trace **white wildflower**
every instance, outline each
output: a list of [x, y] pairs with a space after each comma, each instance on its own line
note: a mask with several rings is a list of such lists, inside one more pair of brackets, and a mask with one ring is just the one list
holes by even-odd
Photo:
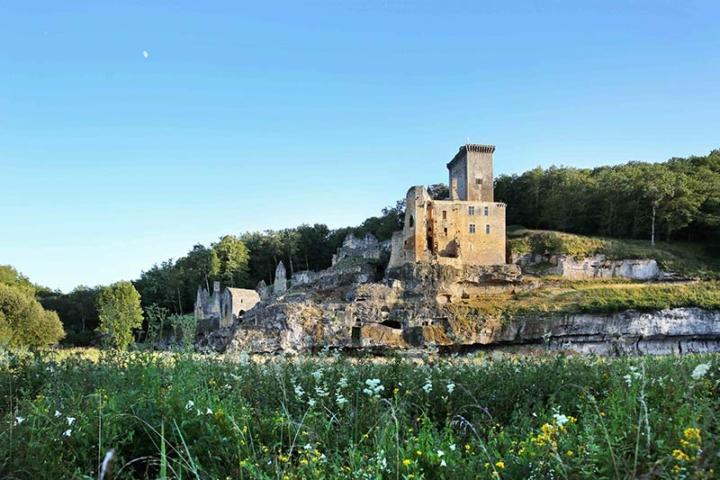
[[212, 415], [213, 413], [213, 411], [208, 407], [206, 410], [206, 415]]
[[448, 392], [448, 394], [452, 394], [456, 386], [451, 380], [446, 386], [446, 388]]
[[447, 465], [446, 461], [443, 459], [442, 458], [440, 465], [442, 467], [446, 467]]
[[432, 382], [430, 378], [428, 378], [422, 388], [425, 392], [427, 394], [429, 394], [432, 390]]
[[315, 392], [318, 397], [326, 397], [330, 394], [329, 393], [326, 387], [317, 385], [316, 387], [315, 385]]
[[62, 413], [60, 411], [56, 410], [55, 409], [54, 416], [57, 418], [62, 416]]
[[703, 378], [707, 373], [709, 370], [711, 366], [709, 363], [704, 363], [696, 366], [691, 375], [694, 380], [699, 380]]
[[336, 396], [336, 402], [338, 406], [343, 406], [344, 404], [348, 403], [348, 399], [341, 394], [342, 393], [337, 393]]
[[381, 392], [384, 391], [384, 386], [382, 385], [380, 380], [375, 378], [376, 379], [367, 379], [365, 382], [366, 386], [367, 387], [363, 389], [363, 393], [367, 395], [375, 398], [379, 398]]
[[555, 413], [554, 415], [553, 413], [553, 417], [557, 425], [562, 426], [568, 422], [569, 421], [568, 417], [562, 414]]
[[24, 422], [25, 421], [25, 417], [20, 416], [16, 416], [15, 419], [15, 425], [18, 425]]
[[308, 405], [311, 407], [314, 407], [316, 404], [316, 400], [312, 398], [311, 397], [308, 401]]
[[313, 450], [313, 445], [309, 443], [307, 443], [303, 448], [305, 449], [303, 450], [309, 451]]
[[188, 401], [185, 406], [185, 408], [188, 412], [189, 411], [193, 409], [195, 404], [194, 403], [192, 400], [188, 400]]
[[72, 433], [72, 430], [70, 429], [68, 429], [64, 431], [62, 435], [65, 437], [70, 437]]
[[295, 394], [298, 398], [301, 398], [304, 394], [305, 393], [302, 387], [303, 386], [297, 385], [296, 384], [294, 388]]
[[450, 446], [449, 444], [449, 448], [451, 451], [455, 451], [456, 450], [456, 446], [455, 444], [451, 444]]
[[629, 388], [632, 384], [632, 376], [629, 374], [628, 374], [623, 377], [623, 378]]
[[338, 382], [338, 387], [341, 388], [346, 388], [348, 385], [348, 379], [344, 376], [340, 378]]
[[66, 417], [67, 424], [70, 426], [75, 422], [76, 418], [74, 417]]
[[443, 457], [445, 454], [446, 453], [442, 450], [438, 450], [437, 453], [438, 457]]
[[319, 370], [315, 370], [311, 375], [316, 379], [314, 380], [319, 381], [322, 377], [323, 373], [322, 369], [317, 369]]

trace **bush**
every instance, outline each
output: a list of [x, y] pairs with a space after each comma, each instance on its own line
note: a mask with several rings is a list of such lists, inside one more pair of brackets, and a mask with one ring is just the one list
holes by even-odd
[[38, 301], [34, 298], [32, 291], [0, 283], [0, 343], [11, 346], [46, 346], [54, 344], [61, 340], [65, 335], [62, 325], [56, 313], [44, 310]]

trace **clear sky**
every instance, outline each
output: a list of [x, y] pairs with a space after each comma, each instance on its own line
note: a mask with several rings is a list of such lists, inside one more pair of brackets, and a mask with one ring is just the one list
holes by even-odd
[[335, 227], [357, 224], [403, 196], [409, 186], [447, 181], [445, 164], [465, 141], [496, 144], [495, 167], [498, 173], [518, 173], [538, 165], [593, 166], [632, 160], [661, 161], [671, 157], [705, 153], [720, 146], [720, 3], [716, 1], [542, 1], [522, 3], [384, 0], [274, 2], [150, 1], [0, 1], [0, 264], [12, 264], [35, 282], [67, 291], [79, 284], [94, 285], [135, 278], [158, 261], [182, 255], [197, 243], [209, 244], [223, 234], [320, 222]]

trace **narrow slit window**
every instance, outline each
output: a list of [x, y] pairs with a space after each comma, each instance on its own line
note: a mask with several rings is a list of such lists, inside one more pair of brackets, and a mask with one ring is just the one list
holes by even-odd
[[486, 225], [485, 228], [485, 232], [486, 234], [490, 234], [490, 229], [491, 229], [490, 225]]
[[469, 233], [471, 234], [475, 234], [476, 232], [476, 225], [474, 224], [469, 224]]
[[484, 216], [489, 216], [489, 208], [490, 207], [486, 206], [484, 208]]
[[445, 210], [443, 210], [442, 215], [442, 219], [445, 220], [447, 219], [447, 211]]

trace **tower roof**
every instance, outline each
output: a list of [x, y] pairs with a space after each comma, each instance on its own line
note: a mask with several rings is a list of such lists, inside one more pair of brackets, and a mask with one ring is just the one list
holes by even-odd
[[447, 165], [449, 167], [464, 154], [468, 152], [489, 153], [494, 153], [495, 149], [495, 145], [475, 144], [465, 144], [460, 147], [457, 154], [453, 158]]

